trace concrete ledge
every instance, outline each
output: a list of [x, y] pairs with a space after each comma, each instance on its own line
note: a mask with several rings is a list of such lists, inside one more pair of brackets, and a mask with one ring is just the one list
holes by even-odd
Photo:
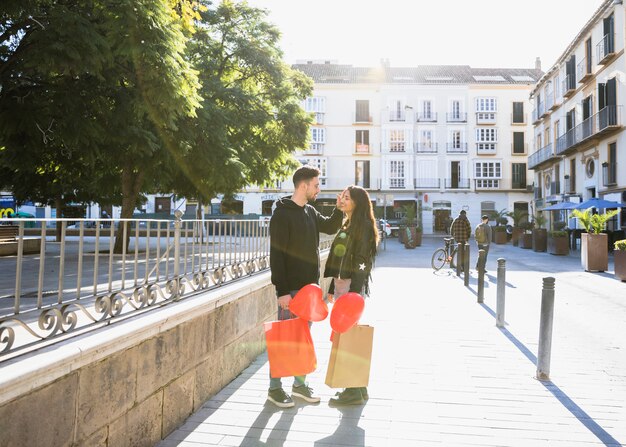
[[262, 322], [274, 319], [276, 311], [275, 296], [269, 272], [232, 283], [204, 294], [200, 294], [55, 345], [0, 363], [0, 447], [16, 445], [153, 445], [183, 422], [189, 414], [234, 378], [265, 349]]

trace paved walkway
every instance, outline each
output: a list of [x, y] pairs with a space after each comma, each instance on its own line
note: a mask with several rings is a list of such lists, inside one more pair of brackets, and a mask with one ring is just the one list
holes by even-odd
[[[376, 263], [372, 293], [361, 321], [375, 326], [375, 339], [368, 404], [340, 409], [328, 407], [328, 400], [336, 391], [323, 385], [330, 349], [328, 320], [314, 325], [312, 330], [318, 356], [318, 370], [309, 376], [310, 384], [323, 399], [317, 406], [297, 401], [295, 408], [280, 410], [266, 403], [269, 368], [264, 354], [158, 446], [375, 446], [626, 446], [626, 283], [618, 282], [610, 273], [586, 273], [580, 268], [579, 251], [563, 258], [510, 246], [493, 246], [486, 266], [489, 272], [484, 305], [476, 304], [476, 274], [471, 277], [469, 290], [450, 270], [434, 273], [430, 267], [430, 256], [442, 239], [425, 237], [422, 247], [406, 251], [395, 239], [390, 239]], [[550, 383], [535, 380], [542, 279], [547, 275], [556, 277], [556, 298]], [[495, 327], [496, 258], [507, 259], [506, 330]]]

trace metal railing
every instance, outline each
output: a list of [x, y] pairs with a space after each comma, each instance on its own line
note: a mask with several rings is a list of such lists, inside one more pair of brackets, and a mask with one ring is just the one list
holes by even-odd
[[464, 179], [446, 178], [445, 181], [445, 188], [448, 189], [469, 189], [470, 187], [470, 179]]
[[447, 114], [446, 112], [446, 121], [451, 123], [458, 122], [458, 123], [467, 122], [467, 113], [465, 112], [458, 112], [460, 113], [452, 112], [453, 113], [448, 112]]
[[603, 38], [596, 46], [596, 51], [598, 64], [604, 64], [608, 58], [614, 54], [614, 40], [613, 35], [607, 33]]
[[548, 90], [546, 90], [545, 97], [545, 106], [546, 110], [552, 110], [555, 104], [554, 93], [552, 89]]
[[414, 178], [414, 189], [440, 189], [440, 178]]
[[556, 156], [555, 155], [552, 144], [548, 144], [542, 148], [532, 154], [528, 158], [528, 168], [532, 169], [536, 167], [540, 164]]
[[562, 81], [562, 93], [564, 97], [568, 97], [569, 96], [575, 91], [576, 87], [576, 80], [574, 75], [566, 75], [564, 79]]
[[557, 155], [561, 154], [569, 149], [579, 145], [587, 140], [591, 137], [604, 133], [622, 126], [621, 113], [621, 106], [610, 105], [605, 107], [597, 113], [586, 119], [582, 123], [571, 129], [557, 139]]
[[468, 147], [466, 142], [462, 142], [460, 143], [447, 143], [446, 146], [446, 152], [449, 153], [467, 153], [468, 151]]
[[[75, 335], [181, 299], [269, 269], [269, 224], [267, 220], [181, 220], [182, 213], [176, 212], [176, 220], [97, 219], [72, 219], [77, 225], [68, 225], [71, 219], [2, 219], [2, 223], [17, 224], [19, 231], [13, 244], [15, 256], [0, 257], [0, 360], [35, 347]], [[333, 238], [321, 238], [320, 249], [328, 249]], [[94, 228], [87, 228], [87, 222], [95, 222]]]
[[577, 78], [579, 83], [583, 82], [589, 78], [592, 74], [592, 68], [591, 59], [588, 60], [585, 56], [577, 65]]
[[430, 154], [439, 152], [438, 151], [438, 143], [436, 142], [416, 142], [415, 144], [414, 142], [415, 152], [418, 153], [430, 153]]
[[416, 118], [416, 122], [437, 122], [437, 114], [436, 112], [432, 112], [430, 113], [418, 113]]

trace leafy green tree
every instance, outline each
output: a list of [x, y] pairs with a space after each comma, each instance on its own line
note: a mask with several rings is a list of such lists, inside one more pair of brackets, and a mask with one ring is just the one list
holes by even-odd
[[266, 12], [245, 5], [224, 0], [218, 7], [208, 7], [200, 13], [200, 25], [193, 36], [187, 56], [199, 73], [203, 102], [196, 118], [188, 118], [181, 122], [177, 136], [182, 145], [179, 151], [171, 153], [172, 181], [169, 189], [183, 196], [199, 198], [205, 204], [218, 193], [231, 194], [250, 184], [267, 184], [285, 177], [295, 166], [290, 153], [306, 144], [311, 118], [300, 108], [301, 101], [312, 91], [312, 81], [300, 72], [292, 69], [283, 62], [278, 43], [280, 35], [277, 29], [266, 21]]

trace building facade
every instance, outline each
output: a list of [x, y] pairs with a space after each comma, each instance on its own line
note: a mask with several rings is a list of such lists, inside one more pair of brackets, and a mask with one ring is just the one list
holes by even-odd
[[[423, 66], [408, 68], [391, 67], [384, 60], [380, 67], [368, 68], [337, 64], [331, 61], [310, 61], [293, 66], [314, 79], [314, 94], [304, 102], [305, 109], [314, 114], [315, 122], [311, 129], [311, 142], [307, 149], [296, 154], [299, 161], [320, 167], [322, 190], [318, 200], [334, 204], [336, 194], [348, 185], [355, 184], [367, 188], [381, 215], [386, 212], [388, 218], [402, 217], [404, 206], [416, 206], [425, 233], [444, 232], [450, 221], [462, 209], [466, 210], [471, 222], [478, 223], [482, 214], [517, 208], [528, 211], [533, 197], [527, 163], [529, 140], [532, 136], [529, 95], [542, 73], [539, 67], [528, 69], [477, 69], [466, 66]], [[255, 191], [253, 187], [242, 193], [245, 212], [271, 212], [271, 202], [292, 189], [291, 181], [286, 181], [275, 190]]]
[[[626, 156], [621, 154], [626, 146], [626, 137], [623, 114], [626, 101], [626, 60], [624, 56], [624, 8], [622, 1], [606, 0], [598, 9], [550, 69], [543, 76], [532, 91], [533, 152], [529, 158], [529, 167], [533, 172], [535, 188], [533, 203], [537, 211], [561, 201], [581, 202], [593, 197], [619, 202], [626, 202]], [[608, 224], [608, 230], [616, 230], [626, 225], [626, 210], [622, 209], [621, 213]], [[552, 222], [567, 219], [565, 212], [548, 213]], [[576, 221], [570, 220], [569, 227], [576, 226]]]

